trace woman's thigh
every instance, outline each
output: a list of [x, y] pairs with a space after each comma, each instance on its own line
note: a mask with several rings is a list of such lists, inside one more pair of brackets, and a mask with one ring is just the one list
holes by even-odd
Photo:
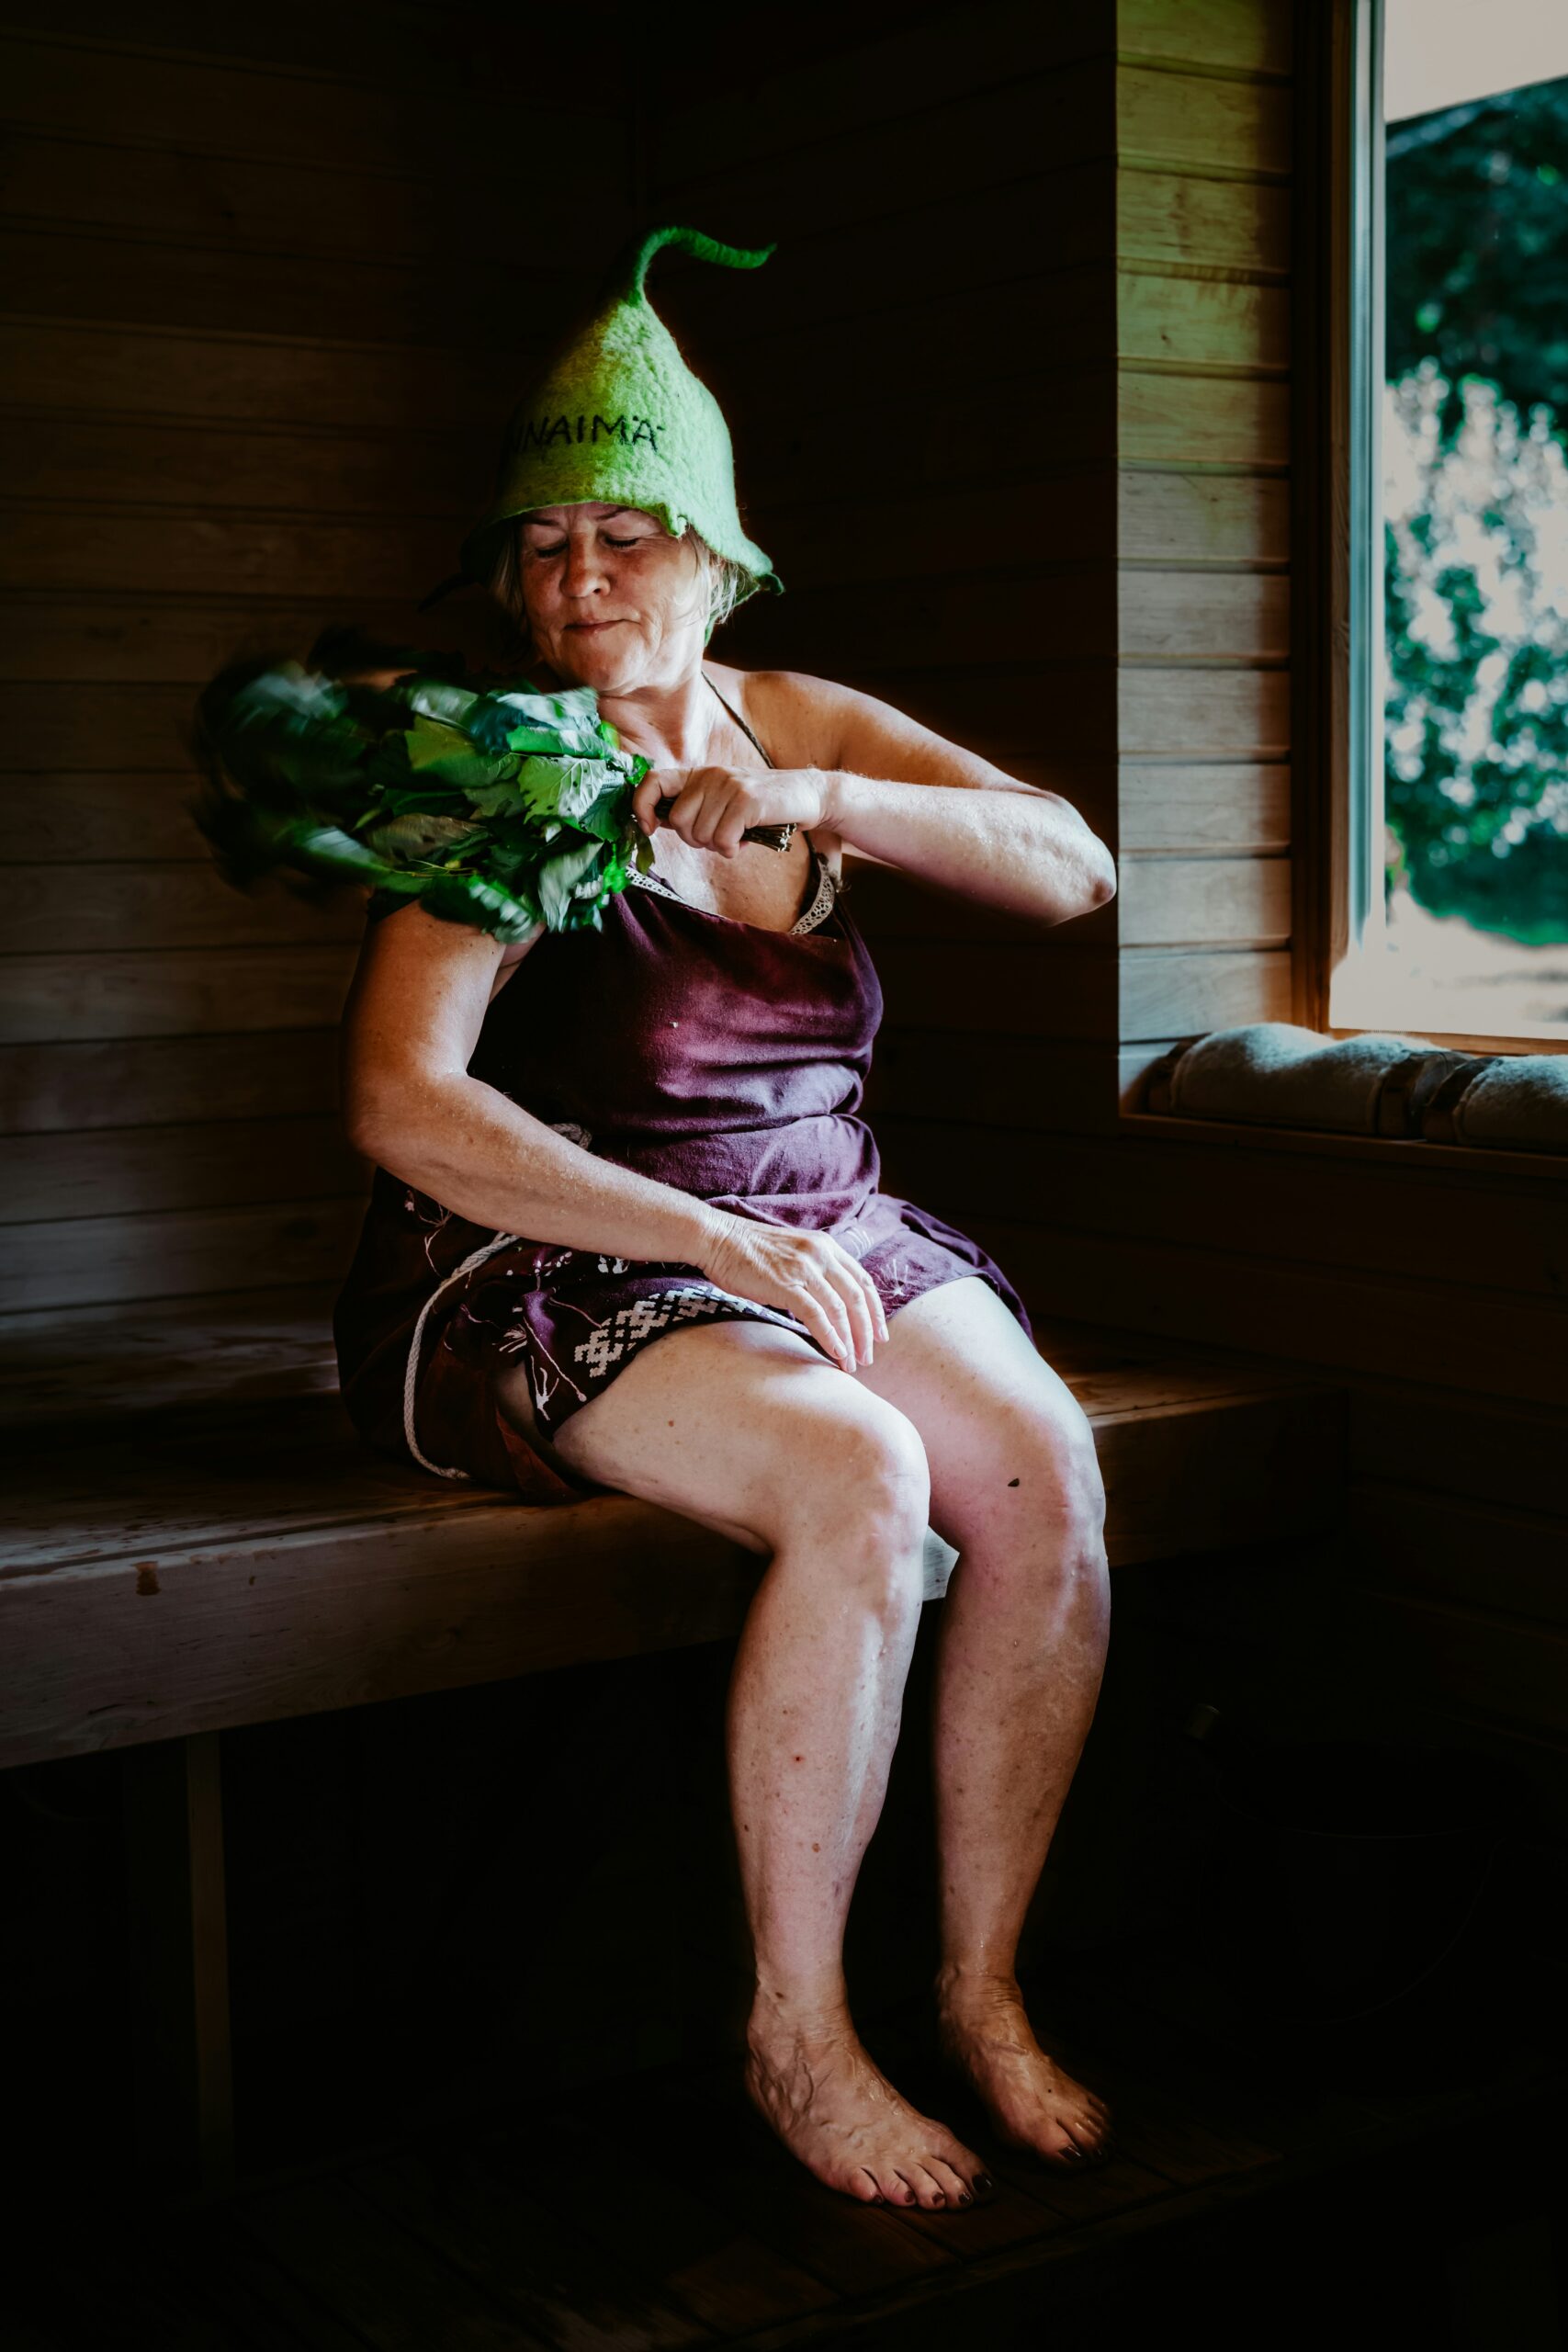
[[1042, 1357], [994, 1291], [979, 1276], [964, 1276], [922, 1295], [889, 1317], [889, 1339], [853, 1377], [900, 1409], [922, 1438], [931, 1480], [931, 1524], [959, 1549], [983, 1536], [989, 1525], [1012, 1523], [1021, 1511], [1036, 1523], [1042, 1509], [1097, 1524], [1104, 1506], [1091, 1430], [1069, 1387]]
[[[928, 1499], [924, 1457], [919, 1438], [897, 1407], [832, 1364], [803, 1337], [761, 1323], [736, 1320], [669, 1332], [641, 1350], [606, 1388], [558, 1426], [553, 1454], [576, 1476], [671, 1507], [764, 1554], [775, 1547], [784, 1528], [810, 1540], [840, 1525], [847, 1497], [874, 1487], [904, 1489], [923, 1530]], [[525, 1380], [520, 1371], [497, 1387], [498, 1401], [527, 1430]]]

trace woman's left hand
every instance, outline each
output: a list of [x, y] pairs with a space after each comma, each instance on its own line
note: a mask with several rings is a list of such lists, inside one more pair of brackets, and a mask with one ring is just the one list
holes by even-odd
[[[749, 827], [795, 824], [806, 830], [831, 826], [830, 775], [817, 769], [737, 769], [722, 765], [689, 768], [652, 768], [637, 789], [633, 803], [634, 821], [649, 836], [663, 822], [686, 842], [727, 858], [737, 855]], [[661, 800], [672, 803], [662, 820], [657, 812]]]

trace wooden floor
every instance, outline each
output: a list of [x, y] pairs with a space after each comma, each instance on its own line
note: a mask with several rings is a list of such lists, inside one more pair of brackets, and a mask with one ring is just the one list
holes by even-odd
[[[295, 2171], [275, 2170], [220, 2204], [138, 2219], [130, 2183], [118, 2220], [73, 2210], [67, 2187], [44, 2200], [60, 2230], [33, 2220], [12, 2239], [6, 2352], [156, 2345], [161, 2352], [308, 2346], [318, 2352], [527, 2352], [743, 2345], [756, 2352], [795, 2346], [1106, 2346], [1193, 2339], [1209, 2347], [1379, 2344], [1551, 2352], [1565, 2185], [1558, 2147], [1564, 2068], [1514, 2030], [1432, 2087], [1354, 2093], [1313, 2065], [1295, 2078], [1201, 2042], [1138, 1996], [1145, 1960], [1091, 1965], [1032, 2006], [1042, 2034], [1117, 2107], [1122, 2154], [1106, 2167], [1070, 2178], [1004, 2152], [930, 2064], [918, 2016], [895, 2016], [867, 2029], [867, 2041], [898, 2084], [983, 2151], [998, 2187], [973, 2211], [926, 2216], [861, 2207], [820, 2188], [755, 2123], [726, 2066], [593, 2086], [524, 2111], [445, 2119]], [[1070, 2007], [1082, 2041], [1053, 2030]]]

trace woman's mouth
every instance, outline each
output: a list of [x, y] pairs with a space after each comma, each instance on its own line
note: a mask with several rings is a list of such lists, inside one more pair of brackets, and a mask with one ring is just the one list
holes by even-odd
[[581, 622], [567, 624], [568, 629], [574, 632], [590, 633], [595, 632], [613, 627], [629, 625], [617, 619], [609, 621]]

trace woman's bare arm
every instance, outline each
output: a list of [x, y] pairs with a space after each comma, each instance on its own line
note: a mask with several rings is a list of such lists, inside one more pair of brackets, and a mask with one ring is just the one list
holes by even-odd
[[806, 743], [811, 764], [824, 771], [822, 834], [835, 836], [848, 854], [872, 859], [1020, 915], [1056, 924], [1107, 902], [1116, 892], [1116, 868], [1111, 852], [1068, 799], [1015, 778], [873, 695], [797, 673], [757, 673], [748, 698], [765, 729], [772, 711], [780, 744]]
[[774, 1227], [733, 1215], [586, 1151], [467, 1069], [503, 964], [520, 956], [477, 930], [442, 921], [412, 904], [385, 917], [368, 932], [344, 1011], [342, 1032], [342, 1102], [350, 1140], [382, 1168], [481, 1228], [637, 1261], [694, 1264], [727, 1292], [795, 1315], [844, 1368], [871, 1360], [872, 1342], [887, 1335], [874, 1290], [855, 1260], [828, 1235]]

